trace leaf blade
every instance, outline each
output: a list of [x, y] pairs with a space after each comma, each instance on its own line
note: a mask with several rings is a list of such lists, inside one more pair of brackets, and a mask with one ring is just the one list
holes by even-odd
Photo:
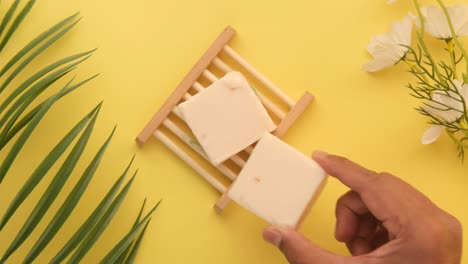
[[19, 65], [7, 78], [0, 87], [0, 94], [6, 88], [23, 69], [35, 58], [51, 45], [54, 43], [73, 28], [79, 21], [78, 19], [77, 21], [66, 27], [60, 31], [41, 46], [36, 50]]
[[66, 18], [51, 27], [50, 28], [43, 32], [31, 41], [19, 51], [7, 62], [0, 72], [0, 77], [1, 77], [22, 58], [30, 51], [43, 41], [52, 35], [65, 25], [74, 19], [79, 15], [79, 12], [73, 15]]
[[67, 63], [85, 56], [90, 54], [96, 50], [89, 51], [73, 55], [60, 60], [47, 66], [36, 73], [29, 78], [16, 88], [7, 98], [3, 100], [3, 102], [0, 106], [0, 113], [2, 113], [5, 108], [20, 94], [32, 84], [46, 74], [58, 68], [63, 65], [67, 64]]
[[4, 140], [3, 139], [19, 117], [34, 100], [36, 98], [58, 80], [74, 69], [80, 64], [84, 61], [88, 59], [90, 55], [63, 68], [56, 71], [50, 74], [32, 87], [20, 97], [0, 120], [0, 128], [4, 128], [0, 134], [0, 141]]
[[43, 194], [16, 236], [13, 241], [8, 247], [0, 261], [6, 261], [25, 241], [39, 223], [53, 202], [56, 198], [70, 176], [82, 154], [87, 144], [97, 118], [95, 114], [88, 124], [84, 131], [60, 168]]
[[124, 187], [119, 194], [113, 201], [105, 213], [99, 220], [99, 221], [87, 235], [86, 233], [86, 237], [82, 242], [68, 261], [67, 263], [79, 263], [95, 243], [99, 239], [101, 235], [107, 227], [110, 222], [126, 196], [136, 176], [137, 170], [129, 181]]
[[63, 92], [64, 88], [62, 90], [48, 100], [34, 117], [17, 140], [5, 158], [3, 162], [0, 166], [0, 184], [9, 170], [16, 157], [24, 145], [25, 143], [39, 123], [48, 111], [57, 100]]
[[35, 188], [36, 186], [43, 178], [53, 165], [58, 159], [65, 151], [72, 142], [82, 130], [96, 112], [100, 106], [100, 104], [77, 123], [67, 134], [49, 153], [34, 171], [26, 182], [22, 187], [17, 193], [15, 197], [9, 205], [0, 222], [0, 232], [6, 224], [16, 211], [23, 202]]
[[64, 77], [67, 72], [62, 74], [47, 82], [41, 83], [41, 86], [35, 87], [35, 89], [30, 91], [26, 94], [12, 106], [9, 110], [0, 120], [0, 127], [2, 130], [0, 133], [0, 141], [7, 134], [9, 130], [14, 124], [19, 117], [27, 108], [34, 100], [36, 98], [44, 91], [54, 83]]
[[[7, 135], [1, 140], [0, 141], [0, 150], [25, 126], [31, 121], [38, 112], [40, 109], [49, 98], [39, 104], [32, 110], [25, 115], [20, 121], [16, 122], [13, 128], [9, 130]], [[98, 76], [100, 75], [98, 74], [95, 75], [81, 82], [71, 86], [71, 87], [64, 91], [62, 95], [59, 98], [59, 100], [70, 93], [77, 89], [88, 82], [89, 82]]]
[[138, 224], [123, 238], [121, 240], [100, 262], [101, 264], [105, 264], [109, 263], [110, 264], [115, 263], [115, 262], [123, 252], [132, 242], [138, 234], [141, 229], [151, 217], [154, 212], [158, 207], [160, 203], [159, 201]]
[[11, 37], [16, 31], [24, 19], [32, 8], [36, 1], [37, 0], [30, 0], [20, 12], [15, 19], [9, 29], [0, 43], [0, 52], [2, 51], [7, 44]]
[[135, 259], [143, 238], [145, 234], [146, 230], [148, 226], [151, 221], [151, 217], [147, 222], [137, 238], [127, 258], [124, 263], [126, 264], [130, 264], [134, 263]]
[[114, 198], [117, 194], [134, 160], [134, 156], [123, 173], [116, 181], [99, 204], [87, 219], [74, 234], [50, 262], [52, 264], [59, 264], [79, 245], [89, 232], [99, 221], [106, 212], [109, 207], [113, 202]]
[[35, 259], [55, 236], [60, 229], [71, 214], [73, 210], [76, 206], [84, 193], [98, 168], [106, 150], [115, 132], [115, 128], [108, 137], [86, 169], [73, 189], [48, 225], [46, 229], [41, 235], [29, 252], [23, 263], [32, 263]]
[[8, 10], [4, 17], [0, 26], [0, 36], [2, 35], [8, 23], [9, 23], [13, 16], [21, 0], [15, 0]]
[[[147, 199], [145, 198], [138, 214], [133, 224], [132, 223], [132, 228], [133, 228], [139, 223], [145, 207]], [[128, 254], [131, 249], [131, 244], [121, 255], [119, 258], [116, 262], [117, 263], [123, 263], [125, 259], [126, 259]]]

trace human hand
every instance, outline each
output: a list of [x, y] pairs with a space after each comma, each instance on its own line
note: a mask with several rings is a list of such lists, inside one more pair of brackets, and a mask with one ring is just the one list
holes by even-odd
[[438, 264], [459, 264], [461, 260], [462, 231], [460, 222], [455, 218], [439, 208], [425, 196], [408, 184], [393, 175], [386, 173], [377, 173], [366, 169], [344, 158], [317, 151], [312, 157], [329, 175], [336, 178], [351, 189], [338, 200], [336, 207], [336, 223], [335, 238], [339, 241], [345, 243], [353, 257], [344, 257], [336, 255], [317, 246], [295, 231], [272, 227], [267, 228], [263, 234], [264, 240], [278, 247], [292, 264], [380, 264], [403, 264], [407, 263]]

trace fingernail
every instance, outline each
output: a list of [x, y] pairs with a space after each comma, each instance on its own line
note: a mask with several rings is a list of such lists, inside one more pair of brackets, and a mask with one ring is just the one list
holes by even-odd
[[313, 152], [312, 156], [314, 159], [317, 158], [327, 158], [329, 154], [326, 152], [319, 150], [317, 150]]
[[276, 229], [270, 227], [266, 229], [265, 229], [263, 233], [263, 239], [267, 242], [275, 246], [275, 247], [279, 247], [282, 239], [282, 234]]

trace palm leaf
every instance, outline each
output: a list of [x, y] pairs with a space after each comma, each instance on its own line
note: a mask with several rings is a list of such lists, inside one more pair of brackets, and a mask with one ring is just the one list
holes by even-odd
[[21, 0], [14, 0], [16, 1], [12, 4], [7, 12], [4, 17], [1, 24], [0, 25], [0, 36], [2, 35], [6, 27], [12, 18]]
[[0, 106], [0, 113], [2, 113], [5, 108], [20, 94], [32, 84], [48, 73], [70, 62], [83, 57], [89, 55], [96, 50], [92, 50], [86, 52], [80, 53], [60, 60], [46, 67], [30, 77], [15, 89], [4, 101]]
[[[0, 120], [0, 128], [3, 128], [0, 134], [0, 141], [6, 135], [9, 130], [14, 124], [19, 117], [32, 103], [40, 94], [57, 81], [66, 75], [66, 72], [52, 79], [47, 82], [41, 83], [41, 85], [30, 91], [21, 98], [23, 100], [18, 100], [13, 107], [11, 107], [7, 113]], [[66, 85], [69, 85], [73, 80], [72, 80]]]
[[48, 244], [54, 237], [66, 221], [81, 198], [89, 183], [95, 174], [96, 171], [99, 166], [103, 156], [115, 132], [115, 127], [114, 129], [108, 138], [99, 150], [84, 172], [81, 177], [60, 208], [48, 225], [47, 229], [42, 234], [33, 247], [23, 262], [26, 263], [32, 263], [32, 262]]
[[29, 55], [8, 77], [3, 83], [0, 87], [0, 93], [16, 78], [18, 74], [22, 72], [31, 61], [39, 55], [51, 45], [54, 43], [73, 28], [79, 21], [80, 20], [77, 20], [70, 25], [61, 30], [56, 34], [48, 40], [41, 46]]
[[[86, 230], [79, 230], [85, 233], [78, 236], [85, 236], [85, 239], [81, 243], [69, 260], [68, 263], [79, 263], [100, 237], [108, 225], [119, 208], [121, 204], [126, 196], [135, 178], [137, 170], [132, 177], [112, 202], [103, 215], [99, 218], [97, 223], [93, 226]], [[53, 261], [51, 263], [59, 263]]]
[[[90, 56], [83, 58], [83, 59], [54, 72], [45, 78], [40, 81], [20, 97], [14, 104], [0, 120], [0, 128], [4, 127], [3, 130], [0, 134], [0, 142], [4, 138], [9, 130], [14, 124], [19, 117], [30, 105], [37, 97], [54, 83], [62, 77], [74, 69], [85, 60]], [[9, 121], [6, 126], [7, 119]]]
[[[29, 76], [0, 100], [0, 152], [14, 138], [19, 135], [8, 151], [0, 166], [0, 185], [20, 153], [43, 118], [57, 101], [97, 76], [94, 76], [71, 86], [73, 79], [64, 86], [61, 90], [40, 103], [35, 103], [41, 94], [79, 65], [92, 54], [94, 50], [69, 56], [50, 64]], [[8, 207], [0, 221], [0, 233], [38, 185], [44, 180], [45, 176], [70, 147], [71, 150], [34, 207], [28, 218], [19, 230], [1, 258], [0, 263], [5, 263], [9, 258], [31, 235], [51, 207], [71, 175], [84, 152], [92, 133], [101, 105], [101, 103], [75, 125], [42, 160], [40, 164], [28, 178]], [[134, 159], [116, 181], [92, 213], [53, 259], [51, 263], [60, 263], [72, 253], [69, 263], [77, 263], [89, 252], [111, 222], [132, 185], [138, 170], [119, 192], [121, 187]], [[32, 249], [26, 253], [24, 263], [32, 263], [55, 237], [72, 214], [94, 176], [114, 133], [115, 128], [89, 164], [62, 204], [38, 239], [34, 241]], [[77, 13], [57, 23], [36, 37], [14, 55], [0, 71], [0, 78], [4, 79], [0, 86], [0, 93], [10, 88], [10, 84], [25, 71], [32, 61], [71, 30], [80, 20]], [[145, 200], [135, 221], [127, 235], [108, 253], [102, 262], [107, 263], [117, 260], [122, 263], [132, 263], [137, 250], [156, 206], [141, 220], [146, 200]], [[14, 0], [1, 20], [0, 27], [0, 55], [30, 12], [36, 1], [30, 0], [17, 12], [22, 0]], [[27, 110], [34, 105], [33, 110]], [[72, 143], [77, 141], [71, 149]]]
[[12, 67], [28, 53], [32, 50], [38, 45], [46, 39], [55, 33], [61, 28], [77, 17], [79, 13], [77, 13], [59, 22], [47, 30], [45, 31], [35, 38], [19, 51], [18, 51], [14, 57], [7, 62], [0, 72], [0, 77], [1, 77]]
[[20, 246], [36, 227], [60, 192], [76, 166], [88, 142], [99, 112], [99, 109], [90, 121], [83, 133], [67, 157], [35, 207], [29, 216], [27, 220], [14, 239], [4, 254], [1, 261], [7, 260], [12, 253]]
[[32, 8], [35, 3], [35, 0], [30, 0], [20, 12], [16, 17], [11, 26], [4, 37], [1, 43], [0, 44], [0, 52], [2, 51], [7, 44], [11, 37], [16, 31], [24, 19]]
[[[134, 228], [140, 221], [142, 214], [143, 216], [143, 210], [145, 209], [146, 201], [146, 197], [144, 201], [143, 199], [143, 204], [141, 205], [140, 212], [138, 212], [138, 216], [137, 217], [133, 223], [132, 228]], [[131, 245], [127, 247], [127, 248], [122, 254], [116, 262], [117, 263], [123, 263], [127, 257], [129, 250], [130, 252], [131, 246]]]
[[17, 140], [5, 158], [0, 168], [0, 183], [2, 182], [5, 176], [9, 170], [12, 164], [28, 139], [44, 116], [52, 106], [60, 97], [65, 89], [63, 89], [55, 95], [49, 99], [45, 103], [31, 121]]
[[127, 258], [124, 263], [126, 264], [130, 264], [134, 263], [135, 258], [144, 236], [147, 228], [151, 220], [151, 217], [147, 222], [142, 230], [136, 239], [132, 248]]
[[[134, 222], [132, 226], [133, 229], [138, 223], [139, 223], [145, 207], [146, 203], [146, 198], [145, 198], [138, 214], [137, 217]], [[121, 255], [119, 258], [116, 262], [117, 263], [124, 263], [125, 259], [126, 259], [128, 254], [131, 249], [131, 244]]]
[[[121, 176], [120, 176], [107, 193], [106, 195], [85, 222], [81, 226], [64, 246], [50, 262], [52, 264], [58, 264], [62, 262], [83, 240], [105, 214], [114, 201], [114, 197], [116, 196], [119, 189], [128, 173], [129, 170], [134, 160], [134, 156], [131, 161]], [[123, 189], [119, 194], [119, 197], [123, 191], [128, 190], [129, 186], [133, 180], [133, 177]]]
[[132, 226], [133, 227], [135, 227], [138, 223], [140, 220], [143, 213], [143, 211], [145, 207], [147, 199], [145, 198], [138, 214], [137, 217], [134, 222]]
[[118, 243], [103, 259], [100, 263], [103, 264], [108, 264], [106, 263], [112, 264], [116, 262], [116, 261], [126, 249], [134, 240], [138, 235], [142, 227], [148, 222], [151, 217], [153, 213], [157, 208], [160, 203], [159, 201], [142, 220]]
[[[32, 110], [25, 115], [21, 120], [17, 121], [13, 128], [9, 130], [7, 135], [1, 140], [0, 141], [0, 150], [27, 124], [28, 124], [41, 108], [48, 99], [46, 99], [46, 100], [38, 105]], [[95, 75], [70, 87], [65, 90], [59, 98], [58, 100], [77, 89], [88, 82], [100, 75], [98, 74]]]
[[24, 201], [35, 188], [55, 163], [61, 156], [72, 142], [78, 135], [89, 121], [101, 107], [101, 104], [100, 104], [89, 113], [69, 131], [67, 135], [55, 146], [37, 168], [26, 182], [10, 204], [1, 221], [0, 222], [0, 231], [7, 224], [9, 220]]

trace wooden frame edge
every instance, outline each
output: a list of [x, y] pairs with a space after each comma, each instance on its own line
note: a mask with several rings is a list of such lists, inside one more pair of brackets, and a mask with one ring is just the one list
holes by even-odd
[[228, 26], [218, 37], [192, 68], [182, 81], [179, 83], [177, 87], [164, 103], [159, 110], [146, 125], [135, 139], [138, 145], [141, 147], [150, 139], [152, 135], [157, 129], [184, 95], [190, 88], [194, 82], [198, 79], [204, 70], [209, 66], [212, 61], [223, 49], [233, 37], [236, 32], [231, 26]]
[[282, 138], [290, 128], [301, 115], [313, 101], [314, 97], [310, 92], [305, 92], [305, 93], [290, 110], [285, 117], [280, 123], [276, 129], [273, 133], [273, 134], [279, 138]]

